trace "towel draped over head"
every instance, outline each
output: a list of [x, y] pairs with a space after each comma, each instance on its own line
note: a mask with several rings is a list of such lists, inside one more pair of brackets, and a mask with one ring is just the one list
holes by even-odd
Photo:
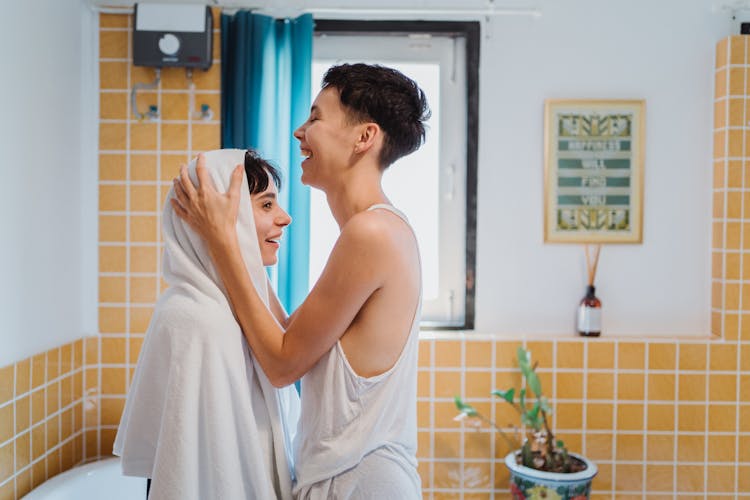
[[[215, 498], [238, 499], [291, 499], [291, 444], [299, 415], [299, 400], [293, 386], [275, 389], [254, 359], [233, 312], [225, 290], [204, 242], [172, 209], [169, 200], [175, 195], [170, 191], [162, 219], [164, 242], [163, 276], [170, 286], [158, 300], [142, 347], [114, 446], [114, 454], [122, 456], [123, 474], [152, 478], [151, 498], [185, 500]], [[268, 304], [267, 280], [260, 253], [246, 178], [241, 191], [237, 230], [243, 258], [252, 281], [262, 299]], [[244, 162], [244, 150], [219, 150], [205, 153], [207, 169], [218, 191], [227, 192], [233, 169]], [[191, 179], [197, 184], [194, 159], [188, 166]]]

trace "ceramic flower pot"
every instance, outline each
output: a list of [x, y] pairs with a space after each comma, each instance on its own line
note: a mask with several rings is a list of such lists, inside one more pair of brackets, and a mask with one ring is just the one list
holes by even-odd
[[517, 464], [516, 459], [518, 451], [507, 454], [505, 458], [505, 463], [511, 473], [510, 481], [511, 499], [519, 500], [588, 500], [591, 492], [591, 483], [598, 470], [596, 465], [580, 455], [570, 453], [570, 455], [586, 464], [586, 469], [575, 473], [556, 473], [536, 470]]

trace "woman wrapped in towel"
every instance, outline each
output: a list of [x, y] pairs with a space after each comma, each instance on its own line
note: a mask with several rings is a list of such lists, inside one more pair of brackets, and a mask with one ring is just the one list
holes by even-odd
[[[382, 188], [383, 172], [399, 158], [418, 150], [425, 137], [425, 121], [429, 114], [426, 98], [415, 82], [394, 69], [363, 64], [344, 64], [328, 69], [321, 90], [313, 103], [308, 120], [295, 131], [303, 158], [301, 182], [323, 191], [340, 232], [324, 270], [307, 297], [286, 323], [280, 323], [269, 313], [243, 269], [234, 223], [243, 172], [238, 168], [228, 190], [214, 190], [199, 163], [197, 170], [198, 184], [182, 171], [172, 202], [175, 213], [188, 222], [205, 239], [254, 353], [272, 383], [281, 387], [301, 377], [302, 418], [295, 443], [295, 497], [304, 500], [420, 499], [421, 495], [416, 456], [417, 433], [416, 418], [418, 339], [421, 302], [421, 266], [415, 235], [406, 217], [392, 205]], [[421, 186], [411, 186], [417, 196]]]
[[[291, 443], [299, 415], [299, 399], [294, 386], [275, 388], [256, 362], [232, 310], [231, 304], [204, 242], [187, 224], [174, 214], [168, 199], [162, 221], [165, 247], [162, 273], [169, 287], [158, 300], [142, 348], [114, 446], [114, 453], [122, 457], [123, 474], [151, 478], [149, 499], [225, 499], [290, 499], [292, 484]], [[277, 203], [279, 176], [274, 168], [250, 150], [220, 150], [204, 153], [202, 160], [211, 179], [218, 189], [227, 190], [234, 167], [244, 162], [245, 173], [236, 226], [245, 269], [260, 297], [279, 322], [286, 322], [286, 315], [268, 282], [264, 267], [276, 263], [279, 243], [284, 229], [292, 220]], [[190, 175], [195, 176], [194, 160], [189, 166]]]

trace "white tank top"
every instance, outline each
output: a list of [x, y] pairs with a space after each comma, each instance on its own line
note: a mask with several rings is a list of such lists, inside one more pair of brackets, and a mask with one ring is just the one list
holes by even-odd
[[[355, 466], [368, 454], [378, 449], [387, 450], [390, 458], [399, 462], [406, 468], [416, 468], [417, 420], [416, 421], [418, 339], [422, 297], [420, 285], [419, 300], [405, 345], [395, 364], [384, 373], [370, 378], [357, 375], [351, 367], [339, 341], [316, 364], [301, 380], [301, 416], [294, 446], [295, 452], [296, 492], [310, 485], [338, 475]], [[390, 205], [377, 204], [367, 210], [386, 209], [401, 217], [408, 224], [406, 216]]]

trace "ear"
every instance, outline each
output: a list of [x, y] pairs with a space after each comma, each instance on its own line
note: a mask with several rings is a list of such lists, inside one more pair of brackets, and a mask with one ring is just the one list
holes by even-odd
[[358, 154], [362, 154], [373, 148], [381, 139], [382, 135], [382, 131], [377, 123], [368, 122], [360, 125], [359, 134], [355, 143], [354, 152]]

